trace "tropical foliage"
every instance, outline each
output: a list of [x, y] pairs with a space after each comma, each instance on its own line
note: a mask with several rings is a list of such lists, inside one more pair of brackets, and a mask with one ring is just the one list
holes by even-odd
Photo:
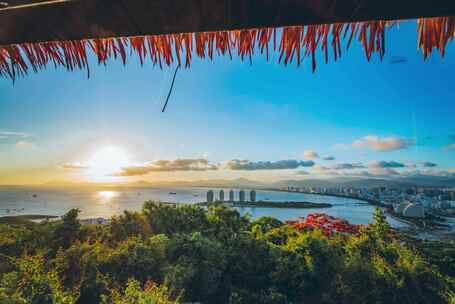
[[316, 214], [296, 222], [284, 223], [269, 216], [253, 220], [232, 209], [217, 205], [207, 208], [185, 205], [177, 207], [153, 202], [145, 202], [142, 212], [128, 212], [116, 217], [107, 225], [81, 225], [78, 219], [78, 210], [71, 210], [58, 221], [47, 221], [35, 224], [0, 224], [0, 303], [56, 303], [61, 304], [84, 303], [122, 304], [137, 303], [153, 303], [160, 304], [193, 302], [208, 303], [265, 303], [270, 304], [293, 303], [455, 303], [454, 244], [447, 242], [421, 242], [393, 232], [379, 209], [374, 213], [375, 224], [359, 227], [338, 219]]

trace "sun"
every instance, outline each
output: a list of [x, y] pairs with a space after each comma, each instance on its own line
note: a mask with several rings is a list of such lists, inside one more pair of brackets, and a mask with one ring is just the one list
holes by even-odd
[[108, 146], [100, 149], [95, 152], [87, 163], [89, 168], [88, 173], [90, 179], [94, 181], [101, 182], [107, 182], [120, 181], [121, 178], [114, 175], [117, 173], [124, 167], [130, 165], [129, 158], [127, 152], [123, 149], [119, 147], [112, 146]]

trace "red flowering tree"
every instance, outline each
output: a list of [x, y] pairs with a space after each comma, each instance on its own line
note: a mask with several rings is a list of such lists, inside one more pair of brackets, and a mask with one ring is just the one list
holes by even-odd
[[311, 213], [313, 214], [308, 214], [306, 218], [302, 217], [297, 220], [292, 220], [286, 221], [287, 224], [293, 226], [299, 230], [303, 230], [320, 229], [327, 236], [332, 234], [335, 232], [345, 234], [358, 234], [360, 229], [361, 225], [350, 224], [347, 220], [331, 216], [321, 213]]

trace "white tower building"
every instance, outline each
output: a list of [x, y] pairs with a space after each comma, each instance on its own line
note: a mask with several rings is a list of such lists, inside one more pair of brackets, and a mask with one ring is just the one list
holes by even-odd
[[256, 200], [256, 192], [255, 190], [251, 190], [250, 193], [250, 202], [255, 202]]
[[240, 190], [239, 195], [239, 201], [241, 202], [245, 202], [245, 192], [244, 190]]
[[214, 192], [211, 190], [210, 189], [207, 193], [207, 203], [209, 203], [213, 202], [214, 198]]

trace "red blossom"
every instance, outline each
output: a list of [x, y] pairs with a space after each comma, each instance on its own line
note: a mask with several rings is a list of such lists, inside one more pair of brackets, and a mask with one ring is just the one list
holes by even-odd
[[293, 226], [298, 230], [311, 230], [316, 228], [321, 230], [324, 234], [328, 236], [334, 233], [351, 234], [358, 234], [360, 229], [361, 225], [350, 224], [348, 221], [340, 218], [338, 218], [321, 213], [311, 213], [313, 214], [308, 214], [306, 218], [302, 217], [297, 220], [292, 220], [286, 221], [287, 224]]

